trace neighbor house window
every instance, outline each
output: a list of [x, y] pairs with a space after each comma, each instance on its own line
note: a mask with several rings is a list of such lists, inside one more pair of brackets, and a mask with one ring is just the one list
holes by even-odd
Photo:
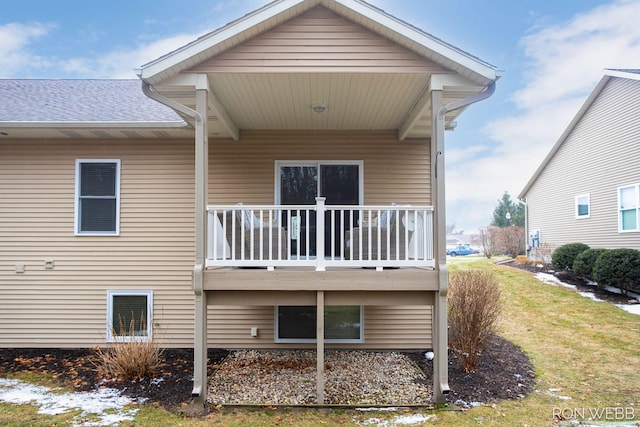
[[[276, 311], [276, 342], [294, 342], [299, 343], [316, 341], [316, 319], [317, 311], [316, 306], [277, 306]], [[326, 343], [363, 343], [363, 331], [362, 327], [363, 319], [363, 311], [361, 306], [324, 306], [324, 320], [325, 324], [324, 335]]]
[[107, 298], [107, 342], [121, 341], [150, 340], [152, 335], [152, 310], [153, 304], [152, 291], [135, 291], [128, 290], [124, 291], [108, 291]]
[[580, 219], [581, 218], [590, 218], [590, 195], [588, 194], [586, 195], [580, 195], [575, 197], [576, 218]]
[[619, 204], [618, 208], [619, 212], [619, 230], [623, 232], [628, 231], [640, 231], [640, 184], [639, 184], [618, 188], [618, 198]]
[[76, 160], [76, 167], [75, 229], [75, 235], [119, 235], [119, 229], [120, 160], [97, 160]]

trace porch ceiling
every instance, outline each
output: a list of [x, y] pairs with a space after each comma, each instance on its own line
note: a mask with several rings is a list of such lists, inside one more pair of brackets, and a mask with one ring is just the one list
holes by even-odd
[[[429, 138], [431, 134], [431, 108], [429, 94], [430, 75], [417, 73], [208, 73], [209, 93], [209, 136], [221, 138], [234, 137], [232, 129], [243, 130], [303, 130], [361, 131], [396, 130], [401, 138]], [[155, 87], [161, 94], [195, 110], [195, 87], [191, 85], [160, 85]], [[447, 103], [464, 98], [481, 90], [481, 86], [444, 86], [443, 101]], [[455, 111], [446, 116], [447, 127], [451, 127], [455, 118], [462, 111]], [[318, 104], [325, 106], [324, 112], [315, 112], [313, 107]]]

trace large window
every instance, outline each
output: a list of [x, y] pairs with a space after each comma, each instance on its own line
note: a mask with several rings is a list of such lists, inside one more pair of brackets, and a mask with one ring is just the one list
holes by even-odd
[[152, 335], [152, 310], [153, 304], [152, 291], [108, 291], [107, 296], [107, 342], [119, 341], [150, 340]]
[[[361, 205], [363, 190], [362, 185], [363, 161], [276, 161], [275, 203], [285, 205], [315, 205], [317, 196], [326, 197], [326, 205]], [[308, 225], [307, 218], [303, 216], [294, 219], [300, 232], [294, 234], [290, 245], [292, 255], [311, 256], [315, 258], [317, 238], [323, 238], [325, 243], [325, 256], [330, 256], [333, 250], [336, 254], [341, 251], [339, 239], [335, 239], [333, 249], [331, 245], [331, 235], [339, 236], [350, 227], [350, 218], [341, 219], [336, 217], [332, 219], [328, 211], [325, 216], [325, 236], [317, 236], [315, 226], [316, 219], [315, 212], [311, 212]], [[305, 253], [307, 242], [307, 231], [309, 240], [309, 254]], [[300, 255], [296, 252], [300, 243]], [[296, 241], [300, 235], [300, 242]]]
[[577, 219], [586, 218], [590, 218], [590, 194], [585, 194], [587, 195], [582, 195], [576, 196], [575, 201], [575, 214]]
[[618, 188], [618, 198], [619, 204], [618, 208], [619, 212], [619, 229], [621, 232], [636, 231], [640, 231], [640, 184], [639, 184]]
[[119, 210], [120, 160], [76, 160], [76, 167], [75, 229], [75, 234], [80, 235], [119, 235]]
[[[277, 306], [276, 311], [276, 342], [316, 342], [316, 328], [317, 310], [316, 306]], [[329, 343], [363, 343], [362, 314], [362, 306], [324, 306], [324, 320], [325, 324], [324, 335], [325, 341]]]

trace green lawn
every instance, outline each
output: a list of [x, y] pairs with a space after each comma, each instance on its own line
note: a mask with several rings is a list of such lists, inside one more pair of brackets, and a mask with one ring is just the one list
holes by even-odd
[[[553, 415], [574, 416], [579, 420], [582, 415], [599, 417], [601, 422], [616, 421], [616, 425], [634, 425], [629, 418], [640, 420], [640, 316], [628, 313], [608, 303], [591, 301], [571, 290], [541, 283], [529, 273], [509, 267], [495, 265], [484, 259], [461, 259], [450, 260], [449, 269], [491, 269], [496, 273], [501, 285], [503, 304], [503, 314], [499, 328], [499, 334], [520, 346], [530, 357], [537, 373], [536, 390], [522, 400], [501, 402], [490, 406], [478, 407], [464, 411], [446, 409], [433, 411], [415, 409], [394, 413], [368, 412], [340, 409], [252, 408], [223, 408], [206, 418], [192, 419], [171, 414], [152, 405], [143, 405], [134, 423], [123, 423], [122, 426], [195, 426], [214, 425], [241, 426], [294, 425], [299, 426], [346, 425], [362, 425], [369, 419], [392, 420], [398, 416], [424, 419], [423, 425], [454, 426], [545, 426], [558, 425]], [[35, 408], [0, 404], [0, 425], [22, 426], [41, 425], [67, 425], [74, 415], [51, 418], [36, 414]]]

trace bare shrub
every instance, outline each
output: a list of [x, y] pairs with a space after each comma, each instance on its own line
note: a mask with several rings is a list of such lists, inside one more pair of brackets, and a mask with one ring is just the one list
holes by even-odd
[[[93, 362], [96, 366], [97, 370], [103, 378], [112, 379], [123, 381], [154, 377], [159, 371], [162, 360], [163, 350], [156, 345], [152, 340], [135, 335], [135, 323], [133, 318], [127, 330], [120, 319], [120, 331], [129, 331], [126, 334], [126, 341], [123, 336], [110, 346], [104, 349], [97, 347], [94, 348], [95, 353]], [[112, 331], [113, 336], [116, 336], [115, 331]]]
[[526, 240], [525, 231], [523, 227], [513, 226], [509, 226], [501, 228], [502, 239], [502, 243], [506, 254], [514, 258], [519, 255], [525, 253], [525, 246]]
[[488, 226], [490, 227], [481, 228], [477, 237], [480, 245], [483, 247], [483, 253], [487, 258], [491, 258], [496, 252], [496, 242], [497, 244], [496, 233], [499, 227]]
[[449, 329], [449, 346], [461, 354], [461, 368], [468, 373], [476, 370], [478, 360], [490, 339], [494, 334], [497, 321], [501, 312], [500, 297], [500, 291], [495, 275], [489, 271], [473, 270], [453, 271], [449, 277], [448, 307]]

